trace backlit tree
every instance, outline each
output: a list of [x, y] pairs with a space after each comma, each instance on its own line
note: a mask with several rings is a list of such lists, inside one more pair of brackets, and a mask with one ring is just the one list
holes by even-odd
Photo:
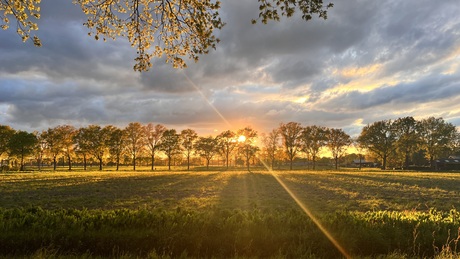
[[[97, 39], [114, 39], [118, 37], [126, 38], [137, 51], [135, 70], [140, 71], [148, 70], [151, 66], [151, 58], [166, 56], [166, 62], [170, 62], [175, 67], [185, 67], [186, 64], [182, 57], [187, 56], [191, 59], [197, 61], [200, 55], [208, 53], [210, 49], [215, 48], [219, 40], [215, 35], [215, 30], [221, 29], [224, 25], [219, 13], [220, 6], [220, 0], [115, 0], [111, 1], [103, 0], [74, 0], [73, 3], [80, 6], [82, 10], [87, 16], [87, 21], [83, 24], [90, 29], [89, 35]], [[332, 4], [324, 5], [322, 0], [259, 0], [259, 20], [266, 24], [269, 20], [279, 20], [281, 16], [291, 17], [297, 11], [301, 12], [303, 20], [311, 20], [314, 14], [324, 19], [328, 18], [326, 9], [332, 7]], [[37, 21], [40, 17], [40, 0], [0, 0], [0, 28], [7, 29], [11, 23], [10, 19], [16, 20], [16, 30], [24, 42], [30, 38], [32, 32], [38, 29]], [[37, 46], [41, 46], [41, 40], [34, 34], [33, 43]]]
[[181, 131], [180, 136], [180, 142], [183, 151], [187, 160], [187, 170], [190, 170], [190, 159], [193, 149], [194, 151], [195, 146], [195, 142], [198, 137], [197, 133], [194, 130], [190, 129], [185, 129]]
[[279, 132], [282, 138], [282, 141], [285, 152], [290, 162], [290, 170], [292, 170], [293, 161], [301, 147], [301, 142], [300, 138], [303, 129], [300, 123], [294, 122], [290, 122], [286, 124], [281, 123], [279, 127]]
[[162, 134], [161, 141], [160, 149], [164, 152], [168, 159], [168, 170], [171, 170], [171, 161], [173, 156], [177, 154], [180, 150], [179, 135], [176, 131], [175, 129], [168, 129]]
[[311, 156], [313, 164], [313, 170], [315, 170], [316, 162], [318, 155], [322, 148], [326, 146], [328, 138], [328, 129], [322, 126], [312, 125], [314, 126], [308, 126], [303, 129], [300, 137], [301, 147], [302, 151]]
[[360, 135], [357, 140], [360, 145], [370, 151], [381, 159], [382, 163], [382, 169], [386, 169], [387, 165], [387, 160], [389, 156], [393, 153], [396, 148], [396, 135], [391, 120], [381, 120], [383, 121], [378, 121], [364, 127]]
[[341, 129], [337, 129], [333, 128], [327, 130], [327, 146], [331, 152], [333, 156], [335, 163], [335, 168], [337, 171], [338, 167], [338, 161], [345, 153], [347, 148], [352, 144], [352, 140], [350, 136]]
[[145, 134], [145, 138], [147, 149], [151, 157], [151, 169], [153, 172], [154, 168], [155, 160], [155, 156], [159, 150], [160, 146], [162, 142], [162, 136], [167, 129], [166, 128], [166, 127], [160, 124], [155, 125], [152, 123], [150, 123], [145, 126], [144, 127]]
[[128, 124], [128, 126], [124, 129], [126, 144], [125, 146], [128, 154], [131, 156], [133, 164], [133, 169], [135, 172], [136, 168], [136, 160], [140, 153], [144, 150], [145, 142], [145, 131], [143, 126], [138, 122], [133, 122]]

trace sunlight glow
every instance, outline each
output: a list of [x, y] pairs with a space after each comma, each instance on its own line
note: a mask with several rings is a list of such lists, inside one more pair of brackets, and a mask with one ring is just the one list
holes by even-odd
[[[257, 156], [257, 158], [271, 174], [277, 181], [286, 191], [297, 204], [304, 212], [306, 214], [331, 242], [340, 252], [347, 259], [351, 257], [335, 238], [332, 235], [321, 223], [312, 213], [307, 207], [290, 189], [278, 176], [261, 158]], [[231, 127], [231, 125], [217, 109], [204, 95], [200, 90], [183, 71], [184, 75], [188, 81], [200, 94], [203, 98], [213, 109], [222, 119], [227, 125]], [[238, 142], [245, 142], [247, 138], [243, 135], [238, 136]]]

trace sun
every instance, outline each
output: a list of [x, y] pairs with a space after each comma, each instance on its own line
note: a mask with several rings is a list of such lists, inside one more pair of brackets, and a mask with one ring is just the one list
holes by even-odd
[[246, 141], [246, 137], [244, 135], [240, 135], [238, 138], [238, 142], [245, 142]]

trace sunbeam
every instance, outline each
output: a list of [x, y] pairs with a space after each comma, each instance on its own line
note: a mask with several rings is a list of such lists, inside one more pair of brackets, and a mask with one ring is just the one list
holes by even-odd
[[[330, 241], [345, 258], [352, 258], [348, 253], [332, 235], [321, 223], [312, 213], [308, 208], [282, 180], [278, 176], [259, 156], [257, 158], [284, 189], [304, 212], [314, 223]], [[206, 97], [187, 75], [183, 72], [184, 75], [187, 80], [200, 94], [203, 98], [222, 119], [230, 128], [232, 126], [218, 110]], [[246, 187], [246, 194], [247, 192], [247, 185]]]
[[297, 204], [314, 223], [323, 233], [330, 241], [340, 252], [345, 258], [351, 258], [351, 257], [347, 252], [340, 244], [332, 235], [321, 223], [312, 213], [308, 208], [290, 189], [266, 163], [259, 157], [257, 157], [259, 160], [270, 173], [285, 190]]
[[182, 72], [184, 76], [187, 80], [197, 91], [201, 96], [208, 104], [218, 115], [230, 128], [231, 126], [231, 125], [226, 119], [214, 105], [208, 99], [203, 93], [191, 79], [187, 76], [185, 72], [182, 71]]

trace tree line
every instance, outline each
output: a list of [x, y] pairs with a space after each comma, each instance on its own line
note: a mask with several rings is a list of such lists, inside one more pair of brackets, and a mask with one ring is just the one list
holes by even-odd
[[415, 164], [414, 155], [422, 156], [432, 165], [434, 159], [460, 154], [460, 134], [454, 125], [446, 122], [441, 118], [430, 117], [419, 121], [410, 116], [393, 120], [384, 120], [375, 122], [364, 127], [358, 137], [354, 139], [341, 129], [314, 125], [304, 126], [297, 122], [282, 123], [271, 131], [260, 135], [261, 142], [256, 142], [260, 134], [249, 126], [236, 131], [226, 130], [215, 136], [199, 136], [194, 129], [185, 129], [179, 132], [174, 129], [168, 129], [164, 125], [149, 123], [144, 125], [138, 122], [129, 123], [124, 129], [111, 125], [103, 127], [98, 125], [76, 128], [70, 125], [61, 125], [38, 132], [28, 132], [14, 129], [6, 125], [0, 125], [0, 157], [5, 156], [18, 161], [20, 170], [24, 170], [24, 163], [27, 158], [36, 160], [39, 171], [44, 160], [51, 160], [55, 171], [59, 156], [65, 156], [70, 171], [74, 160], [81, 159], [85, 171], [90, 158], [98, 161], [100, 171], [108, 160], [113, 162], [118, 170], [123, 157], [129, 157], [134, 171], [140, 157], [149, 157], [151, 170], [155, 170], [155, 159], [160, 155], [166, 158], [169, 171], [174, 157], [180, 157], [186, 161], [187, 170], [190, 170], [191, 158], [201, 157], [208, 168], [212, 159], [220, 157], [228, 169], [231, 158], [242, 160], [249, 170], [250, 164], [258, 163], [256, 157], [273, 170], [275, 163], [286, 161], [292, 171], [294, 162], [300, 158], [307, 159], [315, 170], [317, 161], [322, 151], [328, 151], [337, 170], [340, 159], [349, 152], [349, 148], [354, 146], [358, 153], [377, 159], [385, 170], [389, 164], [407, 169], [411, 165]]

